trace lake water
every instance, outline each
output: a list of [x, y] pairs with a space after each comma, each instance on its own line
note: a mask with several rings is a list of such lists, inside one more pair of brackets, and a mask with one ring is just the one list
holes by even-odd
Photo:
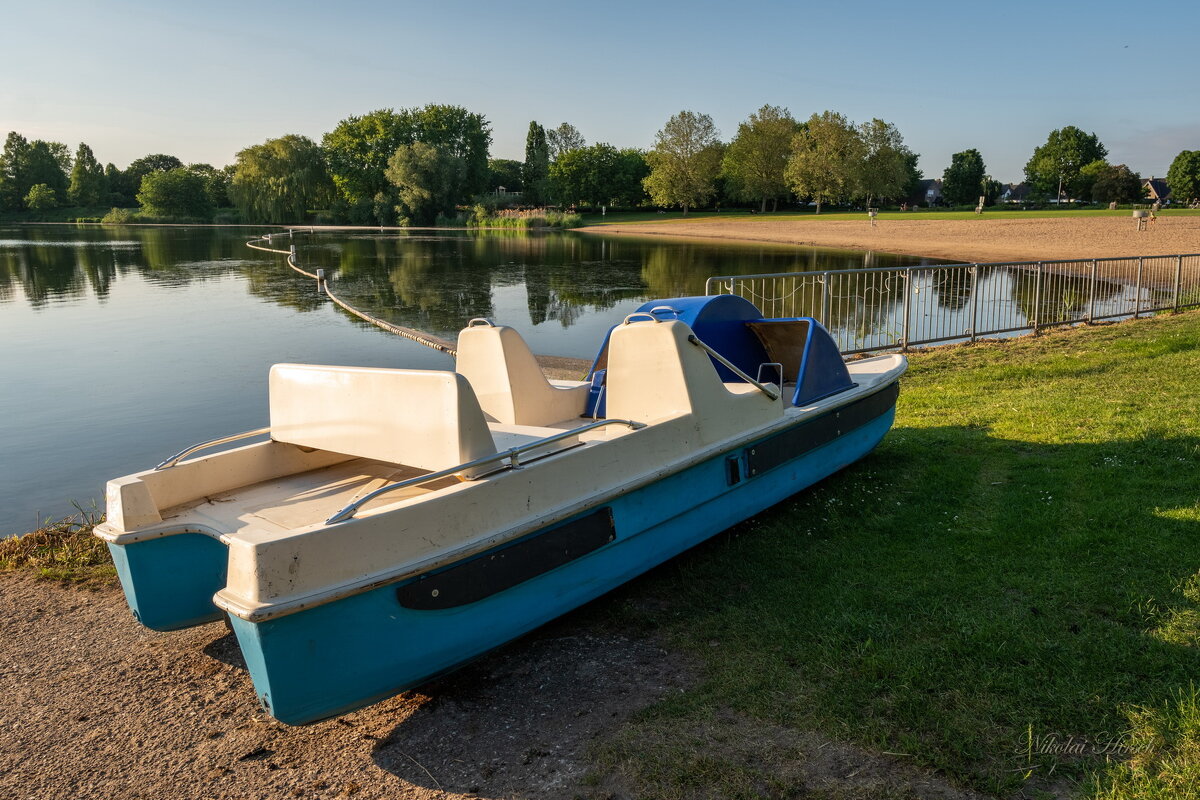
[[[450, 368], [449, 357], [351, 318], [317, 293], [313, 282], [287, 268], [282, 257], [250, 250], [244, 243], [258, 231], [227, 228], [103, 228], [92, 226], [0, 226], [0, 536], [23, 532], [72, 510], [71, 503], [102, 503], [105, 480], [149, 467], [193, 442], [267, 425], [266, 382], [269, 366], [284, 361], [391, 367]], [[591, 359], [607, 329], [648, 299], [703, 293], [707, 276], [910, 264], [913, 258], [768, 245], [742, 245], [570, 234], [415, 232], [404, 234], [320, 234], [295, 237], [302, 265], [328, 269], [340, 296], [371, 314], [452, 339], [470, 317], [485, 316], [518, 328], [535, 352]], [[278, 247], [287, 248], [287, 236], [275, 238]]]

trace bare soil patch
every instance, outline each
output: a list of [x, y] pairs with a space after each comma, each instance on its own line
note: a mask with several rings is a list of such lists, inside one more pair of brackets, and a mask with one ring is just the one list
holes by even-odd
[[1121, 217], [1016, 219], [985, 216], [970, 220], [881, 220], [873, 228], [865, 216], [862, 221], [809, 219], [788, 220], [737, 218], [605, 225], [579, 229], [587, 232], [723, 239], [875, 251], [967, 261], [1018, 261], [1158, 255], [1200, 252], [1200, 216], [1161, 216], [1145, 231], [1138, 231], [1132, 218]]
[[591, 795], [589, 747], [622, 725], [631, 714], [690, 682], [688, 666], [650, 639], [588, 629], [567, 617], [440, 681], [345, 716], [298, 729], [285, 726], [260, 713], [234, 637], [219, 623], [167, 634], [145, 630], [133, 620], [118, 589], [81, 590], [9, 573], [0, 576], [0, 794], [12, 800], [55, 797], [178, 798], [559, 798]]
[[68, 587], [14, 572], [0, 574], [0, 794], [14, 800], [54, 797], [221, 799], [228, 798], [577, 798], [605, 800], [663, 796], [652, 765], [662, 759], [723, 764], [749, 774], [764, 797], [938, 798], [968, 800], [979, 797], [893, 755], [875, 754], [810, 733], [793, 731], [725, 712], [700, 725], [629, 724], [635, 713], [696, 683], [698, 667], [645, 632], [625, 635], [572, 614], [441, 680], [354, 713], [306, 727], [286, 727], [260, 712], [236, 642], [221, 622], [165, 635], [140, 627], [129, 613], [119, 589]]

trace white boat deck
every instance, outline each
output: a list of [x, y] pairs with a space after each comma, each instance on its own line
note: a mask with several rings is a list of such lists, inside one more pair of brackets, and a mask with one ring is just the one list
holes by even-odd
[[[233, 534], [246, 528], [283, 533], [321, 523], [352, 502], [384, 486], [428, 474], [431, 470], [366, 458], [353, 458], [336, 464], [259, 482], [234, 490], [218, 493], [163, 511], [163, 523], [202, 527], [226, 534]], [[546, 426], [527, 426], [492, 423], [488, 425], [498, 452], [524, 445], [581, 425], [585, 420], [572, 419]], [[362, 512], [421, 496], [460, 482], [457, 477], [447, 477], [424, 484], [397, 490], [363, 505]], [[575, 446], [580, 442], [570, 438], [529, 454], [528, 460]]]

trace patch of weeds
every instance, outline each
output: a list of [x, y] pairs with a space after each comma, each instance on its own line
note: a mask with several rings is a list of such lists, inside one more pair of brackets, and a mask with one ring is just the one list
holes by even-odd
[[106, 544], [92, 535], [93, 527], [103, 521], [103, 516], [95, 510], [85, 510], [77, 506], [77, 513], [57, 521], [47, 521], [37, 529], [23, 535], [0, 540], [0, 571], [27, 571], [43, 579], [88, 586], [102, 586], [114, 584], [116, 573]]

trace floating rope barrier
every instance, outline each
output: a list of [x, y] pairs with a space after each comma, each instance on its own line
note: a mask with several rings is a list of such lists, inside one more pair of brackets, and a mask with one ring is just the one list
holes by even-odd
[[[330, 300], [353, 316], [387, 331], [454, 357], [456, 353], [455, 345], [451, 342], [418, 330], [397, 325], [370, 315], [355, 308], [336, 296], [330, 288], [328, 280], [324, 277], [324, 270], [318, 269], [316, 273], [309, 272], [298, 265], [296, 259], [296, 248], [293, 244], [288, 251], [264, 246], [255, 243], [265, 241], [270, 245], [272, 236], [282, 234], [264, 234], [256, 240], [247, 241], [246, 245], [252, 249], [286, 256], [286, 264], [296, 272], [317, 281], [319, 291], [323, 290]], [[288, 232], [289, 239], [293, 232], [290, 228]]]

